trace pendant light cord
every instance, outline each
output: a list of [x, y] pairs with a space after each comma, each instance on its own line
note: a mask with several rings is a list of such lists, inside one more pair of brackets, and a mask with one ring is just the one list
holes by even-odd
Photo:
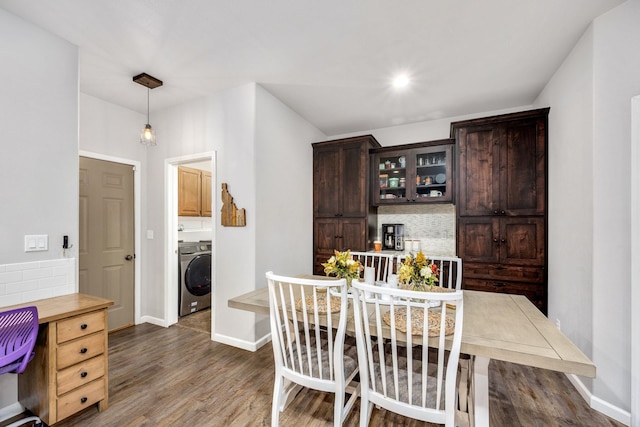
[[147, 124], [150, 124], [150, 117], [149, 98], [150, 88], [148, 88], [148, 92], [147, 107], [148, 112], [147, 117]]

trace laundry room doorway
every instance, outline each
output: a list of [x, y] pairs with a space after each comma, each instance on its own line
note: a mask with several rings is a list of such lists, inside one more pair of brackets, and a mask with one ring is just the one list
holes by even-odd
[[[212, 300], [215, 296], [215, 240], [214, 233], [217, 215], [215, 205], [214, 188], [216, 188], [215, 153], [209, 152], [165, 160], [166, 188], [166, 249], [167, 257], [165, 278], [167, 325], [177, 324], [208, 333], [209, 339], [213, 336], [213, 326]], [[201, 269], [208, 263], [212, 266], [206, 272]], [[208, 295], [204, 290], [207, 286], [211, 287]], [[201, 281], [194, 285], [193, 280]]]

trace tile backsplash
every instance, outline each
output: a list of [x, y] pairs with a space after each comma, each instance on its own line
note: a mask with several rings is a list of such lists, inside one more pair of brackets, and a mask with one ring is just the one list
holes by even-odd
[[422, 251], [427, 254], [440, 255], [455, 255], [455, 235], [456, 225], [455, 204], [434, 204], [424, 205], [408, 204], [406, 205], [399, 205], [379, 206], [378, 211], [378, 219], [377, 238], [381, 239], [382, 224], [404, 224], [405, 240], [420, 240]]
[[71, 258], [58, 259], [32, 262], [9, 264], [0, 264], [0, 306], [14, 305], [46, 298], [70, 294], [77, 292], [76, 279], [76, 258]]

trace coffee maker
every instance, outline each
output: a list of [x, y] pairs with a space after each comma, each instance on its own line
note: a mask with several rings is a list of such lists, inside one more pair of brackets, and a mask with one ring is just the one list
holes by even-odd
[[382, 235], [383, 239], [382, 241], [383, 249], [388, 250], [404, 251], [404, 224], [382, 224]]

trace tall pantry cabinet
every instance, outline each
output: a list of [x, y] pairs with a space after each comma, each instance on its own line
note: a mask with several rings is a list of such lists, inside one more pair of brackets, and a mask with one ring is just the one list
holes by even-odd
[[370, 204], [370, 162], [369, 149], [381, 147], [372, 134], [344, 139], [313, 143], [313, 274], [324, 274], [322, 264], [337, 250], [365, 251], [373, 246], [377, 224], [377, 208]]
[[546, 257], [547, 227], [547, 120], [549, 108], [451, 123], [451, 133], [457, 144], [457, 253], [463, 260], [463, 289], [523, 294], [545, 313], [547, 309], [547, 261]]

